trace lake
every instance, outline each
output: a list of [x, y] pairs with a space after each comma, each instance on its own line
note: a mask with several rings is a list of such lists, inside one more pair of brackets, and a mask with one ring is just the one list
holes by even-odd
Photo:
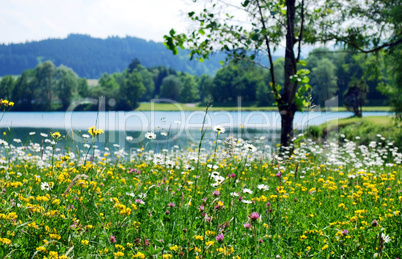
[[[63, 146], [83, 144], [89, 141], [82, 134], [88, 134], [87, 129], [95, 125], [106, 132], [99, 137], [98, 144], [109, 146], [132, 148], [143, 147], [148, 141], [145, 137], [145, 132], [156, 132], [157, 138], [152, 141], [155, 148], [170, 148], [176, 145], [182, 147], [198, 143], [200, 139], [202, 126], [205, 112], [201, 111], [142, 111], [124, 112], [119, 112], [7, 112], [0, 122], [1, 131], [6, 131], [8, 140], [21, 139], [26, 145], [30, 141], [38, 143], [43, 139], [40, 133], [46, 133], [58, 131], [63, 135], [68, 136], [69, 141], [74, 143], [64, 143]], [[205, 126], [210, 129], [219, 124], [227, 130], [218, 137], [223, 139], [231, 135], [248, 140], [258, 140], [267, 144], [275, 144], [279, 142], [280, 126], [280, 116], [278, 112], [260, 111], [235, 112], [221, 111], [210, 111], [205, 118]], [[300, 134], [309, 126], [318, 125], [327, 121], [353, 116], [351, 112], [297, 112], [294, 121], [294, 126]], [[390, 114], [386, 112], [363, 112], [363, 116], [385, 116]], [[216, 133], [210, 130], [205, 137], [207, 143], [216, 140]]]

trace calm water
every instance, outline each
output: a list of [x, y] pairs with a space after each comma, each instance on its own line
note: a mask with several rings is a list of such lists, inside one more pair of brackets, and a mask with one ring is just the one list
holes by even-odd
[[[29, 141], [39, 142], [44, 138], [39, 134], [58, 131], [64, 135], [68, 136], [69, 141], [63, 145], [81, 145], [86, 142], [82, 135], [87, 133], [88, 128], [95, 125], [99, 128], [104, 130], [106, 134], [101, 135], [98, 143], [110, 147], [114, 145], [127, 148], [137, 148], [146, 145], [145, 133], [149, 131], [155, 132], [158, 138], [151, 144], [156, 148], [169, 148], [175, 145], [183, 147], [199, 142], [201, 134], [200, 132], [205, 112], [166, 112], [162, 111], [146, 112], [133, 112], [77, 112], [10, 112], [6, 113], [0, 123], [1, 130], [8, 132], [6, 136], [10, 142], [15, 138], [21, 139], [23, 144]], [[217, 125], [222, 125], [227, 131], [218, 138], [222, 139], [230, 135], [248, 140], [253, 140], [263, 138], [265, 143], [272, 144], [278, 143], [280, 124], [280, 116], [278, 112], [209, 112], [206, 117], [205, 126], [211, 128]], [[298, 112], [295, 117], [294, 126], [300, 133], [310, 125], [317, 125], [328, 121], [352, 116], [352, 112], [318, 112], [302, 113]], [[386, 112], [363, 112], [363, 116], [381, 116], [390, 115]], [[216, 140], [216, 134], [211, 130], [205, 136], [206, 142]], [[132, 140], [127, 140], [127, 136], [132, 137]], [[169, 135], [165, 136], [161, 132], [165, 132]]]

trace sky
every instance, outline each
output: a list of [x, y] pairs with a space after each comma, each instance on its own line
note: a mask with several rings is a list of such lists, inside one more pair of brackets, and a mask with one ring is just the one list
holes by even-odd
[[28, 41], [36, 41], [49, 38], [64, 38], [71, 33], [87, 34], [93, 37], [104, 38], [111, 36], [131, 36], [162, 43], [164, 35], [168, 34], [172, 27], [177, 31], [182, 32], [186, 31], [189, 21], [186, 14], [194, 7], [192, 0], [0, 0], [0, 44], [21, 43]]

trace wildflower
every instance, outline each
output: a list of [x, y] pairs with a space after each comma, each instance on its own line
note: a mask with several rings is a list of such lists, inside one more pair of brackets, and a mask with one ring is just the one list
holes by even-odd
[[146, 138], [152, 140], [152, 139], [156, 139], [156, 134], [152, 132], [147, 132], [145, 135]]
[[123, 257], [124, 255], [124, 253], [122, 252], [118, 252], [114, 253], [114, 256], [117, 257]]
[[44, 133], [40, 133], [41, 136], [46, 138], [47, 136], [48, 138], [48, 134]]
[[135, 203], [140, 204], [145, 204], [145, 202], [140, 199], [136, 199], [135, 202]]
[[260, 218], [259, 214], [256, 212], [254, 212], [250, 215], [248, 216], [254, 221]]
[[217, 235], [215, 239], [216, 239], [217, 242], [223, 242], [224, 235], [222, 234], [218, 234], [220, 235]]
[[83, 240], [81, 241], [82, 245], [88, 245], [89, 243], [89, 241], [87, 240]]
[[197, 235], [193, 237], [197, 240], [203, 241], [203, 236], [199, 235]]
[[374, 219], [371, 224], [373, 228], [374, 227], [375, 227], [379, 225], [377, 221]]
[[126, 139], [128, 141], [132, 141], [133, 139], [133, 137], [129, 136], [127, 136]]
[[248, 229], [252, 227], [250, 223], [245, 223], [243, 226]]
[[171, 202], [173, 203], [169, 203], [168, 206], [172, 208], [175, 207], [175, 203]]
[[257, 149], [254, 145], [250, 144], [246, 144], [245, 147], [246, 150], [252, 152], [252, 153], [256, 151], [257, 151]]
[[221, 193], [217, 190], [215, 190], [215, 192], [214, 190], [212, 194], [215, 196], [219, 196], [220, 194]]
[[207, 246], [211, 246], [214, 245], [215, 241], [207, 241], [206, 244]]
[[49, 191], [51, 188], [52, 187], [48, 184], [50, 183], [44, 182], [42, 183], [41, 184], [41, 189], [44, 190]]
[[215, 125], [217, 126], [213, 127], [213, 131], [219, 133], [217, 134], [224, 133], [225, 132], [225, 128], [224, 127], [220, 125]]
[[58, 132], [54, 132], [56, 133], [50, 133], [50, 134], [54, 140], [56, 140], [60, 138], [61, 136], [62, 135]]
[[160, 134], [163, 136], [167, 136], [167, 132], [161, 132]]
[[112, 243], [116, 243], [117, 241], [115, 237], [116, 236], [111, 235], [110, 238], [110, 242]]
[[104, 133], [104, 131], [100, 129], [96, 129], [94, 125], [93, 127], [90, 127], [88, 131], [93, 137], [98, 135], [102, 133]]
[[251, 189], [244, 188], [243, 191], [243, 193], [253, 194], [253, 191], [249, 190]]
[[347, 234], [348, 236], [348, 231], [349, 230], [345, 229], [342, 231], [342, 235], [346, 236]]
[[269, 190], [269, 186], [262, 184], [260, 184], [256, 187], [260, 190], [266, 191]]
[[381, 233], [381, 238], [385, 243], [389, 243], [391, 241], [391, 237], [390, 239], [389, 235], [385, 235], [384, 233]]
[[175, 246], [170, 247], [170, 250], [178, 252], [180, 249], [177, 245], [173, 245]]
[[325, 245], [320, 249], [325, 250], [330, 246], [326, 245]]
[[218, 201], [215, 207], [213, 208], [218, 209], [220, 209], [224, 208], [224, 203], [222, 201]]

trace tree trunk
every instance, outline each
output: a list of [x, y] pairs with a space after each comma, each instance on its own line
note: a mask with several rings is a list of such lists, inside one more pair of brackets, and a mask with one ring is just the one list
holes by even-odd
[[293, 123], [295, 111], [284, 109], [280, 110], [281, 120], [281, 145], [284, 146], [289, 146], [291, 143], [293, 136], [294, 136], [293, 131]]
[[285, 53], [284, 76], [284, 91], [278, 106], [281, 117], [281, 146], [289, 146], [293, 137], [293, 123], [294, 115], [297, 110], [297, 107], [295, 103], [295, 95], [297, 88], [297, 81], [292, 83], [290, 77], [296, 74], [297, 70], [296, 57], [293, 49], [296, 41], [294, 33], [295, 15], [295, 0], [286, 0], [287, 10], [287, 23], [286, 46]]

